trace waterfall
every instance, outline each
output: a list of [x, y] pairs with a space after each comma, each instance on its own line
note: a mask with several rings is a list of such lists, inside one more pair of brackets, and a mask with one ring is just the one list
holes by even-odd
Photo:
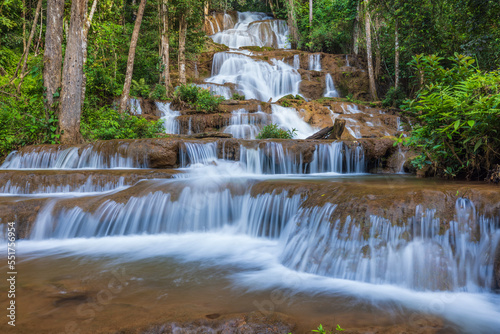
[[293, 68], [297, 70], [300, 69], [300, 57], [297, 53], [295, 56], [294, 54], [293, 61]]
[[170, 134], [180, 134], [180, 130], [179, 123], [176, 117], [180, 116], [180, 112], [171, 109], [170, 107], [171, 103], [156, 102], [156, 105], [162, 114], [161, 119], [164, 121], [165, 133]]
[[[298, 150], [293, 146], [287, 146], [277, 142], [266, 142], [263, 146], [253, 147], [246, 147], [240, 144], [239, 153], [239, 161], [236, 168], [232, 167], [233, 172], [258, 175], [291, 174], [344, 173], [362, 173], [366, 171], [364, 151], [361, 146], [350, 148], [341, 142], [315, 145], [314, 151], [307, 159], [306, 155], [312, 152]], [[204, 165], [208, 166], [221, 165], [225, 160], [217, 158], [224, 155], [224, 147], [220, 151], [216, 142], [202, 143], [192, 143], [186, 142], [180, 149], [180, 155], [181, 167]]]
[[320, 144], [316, 145], [311, 162], [307, 163], [303, 154], [290, 149], [279, 143], [269, 142], [261, 149], [253, 149], [240, 146], [240, 162], [246, 166], [246, 172], [254, 174], [303, 174], [326, 173], [361, 173], [365, 172], [364, 150], [359, 146], [353, 150], [346, 147], [342, 142], [338, 142], [327, 144]]
[[181, 145], [179, 154], [180, 158], [181, 167], [186, 167], [190, 165], [201, 164], [210, 164], [218, 160], [217, 149], [217, 142], [203, 143], [205, 144], [195, 143], [186, 142]]
[[59, 147], [55, 148], [41, 146], [33, 147], [31, 151], [20, 153], [16, 151], [11, 152], [0, 167], [0, 169], [38, 169], [57, 168], [61, 169], [82, 168], [102, 169], [105, 168], [144, 168], [148, 165], [146, 152], [134, 151], [129, 150], [129, 142], [124, 141], [112, 152], [105, 151], [108, 148], [101, 145], [107, 145], [103, 142], [96, 144], [88, 144], [82, 147], [77, 147], [63, 148]]
[[[238, 13], [238, 20], [234, 26], [228, 25], [231, 29], [218, 30], [219, 32], [210, 37], [217, 43], [226, 45], [230, 48], [235, 49], [246, 46], [254, 46], [280, 48], [289, 48], [288, 37], [288, 27], [285, 21], [281, 20], [276, 20], [264, 13], [254, 13], [247, 12], [243, 13]], [[226, 16], [224, 16], [224, 24], [226, 27]]]
[[296, 131], [295, 139], [304, 139], [319, 131], [311, 126], [302, 119], [294, 108], [283, 107], [279, 105], [274, 104], [270, 107], [272, 107], [272, 121], [277, 124], [283, 129], [292, 131], [294, 128]]
[[248, 56], [237, 53], [227, 52], [222, 52], [214, 55], [212, 67], [212, 77], [205, 80], [206, 82], [221, 85], [228, 83], [235, 84], [238, 90], [244, 95], [246, 99], [257, 99], [263, 101], [267, 101], [271, 99], [275, 101], [284, 96], [290, 94], [295, 95], [299, 93], [299, 84], [301, 80], [301, 76], [294, 68], [280, 60], [271, 59], [272, 64], [262, 61], [257, 61]]
[[346, 65], [348, 67], [350, 67], [349, 59], [347, 54], [345, 55]]
[[321, 55], [319, 54], [314, 54], [309, 56], [309, 70], [317, 71], [321, 71], [322, 70], [321, 63]]
[[325, 82], [326, 86], [324, 94], [324, 97], [339, 97], [339, 95], [334, 85], [333, 79], [330, 73], [327, 73], [325, 77]]
[[227, 100], [232, 98], [232, 92], [230, 87], [214, 84], [210, 83], [206, 83], [204, 84], [194, 84], [194, 85], [204, 89], [208, 89], [211, 93], [212, 95], [216, 95], [224, 97]]
[[169, 192], [155, 191], [141, 197], [131, 197], [126, 203], [118, 203], [114, 201], [105, 201], [92, 213], [88, 212], [77, 206], [69, 209], [60, 209], [54, 210], [54, 203], [50, 203], [45, 209], [40, 212], [31, 235], [31, 239], [97, 237], [142, 234], [177, 233], [215, 231], [227, 226], [233, 226], [235, 230], [253, 236], [279, 237], [286, 224], [295, 213], [302, 200], [302, 196], [296, 195], [289, 197], [286, 192], [264, 194], [253, 197], [248, 193], [233, 195], [229, 189], [216, 186], [210, 187], [187, 186], [182, 189], [175, 200]]
[[130, 113], [136, 115], [142, 115], [142, 110], [140, 102], [138, 99], [130, 98], [128, 102]]
[[74, 179], [70, 179], [73, 183], [53, 185], [33, 184], [27, 181], [23, 184], [16, 184], [9, 179], [3, 186], [0, 186], [0, 194], [26, 195], [27, 194], [43, 194], [66, 193], [72, 192], [77, 193], [82, 193], [105, 192], [126, 186], [125, 179], [124, 177], [120, 177], [116, 180], [112, 181], [100, 181], [92, 176], [88, 176], [83, 183], [77, 183]]
[[[296, 270], [332, 277], [378, 284], [392, 284], [416, 290], [437, 290], [474, 292], [488, 291], [493, 280], [493, 258], [500, 239], [497, 220], [480, 217], [467, 217], [460, 211], [463, 204], [474, 207], [469, 200], [458, 198], [457, 203], [456, 218], [443, 228], [443, 222], [434, 218], [435, 210], [426, 210], [418, 206], [414, 215], [403, 225], [396, 225], [387, 219], [372, 215], [366, 222], [356, 222], [348, 216], [345, 221], [337, 220], [332, 222], [330, 218], [336, 210], [336, 204], [327, 204], [323, 207], [305, 208], [300, 211], [289, 224], [282, 241], [284, 249], [281, 258], [285, 265]], [[477, 225], [478, 239], [474, 235], [474, 230], [468, 225], [472, 219]]]
[[260, 130], [260, 126], [267, 124], [268, 115], [262, 112], [258, 112], [249, 114], [245, 109], [238, 109], [240, 110], [233, 111], [231, 116], [230, 123], [222, 132], [232, 134], [234, 138], [251, 139], [255, 139]]

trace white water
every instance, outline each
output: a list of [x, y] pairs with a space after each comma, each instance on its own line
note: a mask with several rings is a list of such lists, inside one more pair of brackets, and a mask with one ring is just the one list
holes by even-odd
[[294, 54], [293, 63], [293, 68], [297, 70], [300, 69], [300, 58], [298, 54], [296, 54], [295, 56]]
[[234, 138], [251, 139], [255, 139], [260, 130], [260, 128], [268, 123], [268, 115], [262, 112], [250, 113], [244, 109], [240, 109], [232, 112], [232, 116], [229, 124], [222, 132], [232, 134]]
[[[276, 289], [289, 289], [293, 295], [302, 293], [310, 298], [345, 296], [348, 304], [371, 303], [390, 313], [402, 308], [408, 308], [418, 315], [422, 313], [437, 315], [457, 325], [462, 332], [495, 333], [500, 327], [500, 298], [491, 291], [494, 255], [500, 239], [499, 220], [483, 216], [468, 199], [458, 198], [455, 203], [455, 218], [448, 222], [439, 222], [436, 212], [420, 206], [403, 222], [390, 221], [390, 217], [366, 216], [363, 222], [353, 219], [365, 202], [355, 203], [343, 213], [343, 220], [333, 219], [339, 204], [331, 200], [323, 206], [307, 206], [307, 182], [337, 182], [339, 173], [364, 173], [366, 165], [362, 146], [348, 147], [342, 143], [317, 144], [313, 152], [301, 151], [298, 143], [269, 142], [253, 146], [251, 142], [240, 146], [238, 161], [228, 161], [225, 148], [215, 142], [203, 144], [186, 142], [180, 149], [180, 162], [187, 172], [174, 180], [143, 181], [134, 188], [111, 194], [102, 193], [73, 205], [65, 204], [61, 198], [50, 200], [37, 215], [30, 239], [19, 241], [19, 253], [28, 258], [50, 260], [68, 256], [86, 262], [111, 257], [114, 263], [146, 262], [169, 259], [198, 268], [199, 263], [223, 272], [228, 266], [232, 269], [224, 277], [230, 281], [228, 288], [238, 287], [249, 292]], [[222, 53], [215, 56], [212, 75], [217, 84], [232, 83], [249, 98], [256, 97], [264, 101], [290, 93], [297, 94], [300, 77], [296, 71], [301, 62], [291, 66], [275, 60], [272, 65], [235, 53]], [[90, 168], [147, 167], [145, 157], [128, 157], [127, 144], [121, 144], [120, 153], [104, 157], [94, 145], [57, 151], [40, 150], [22, 155], [14, 153], [9, 156], [1, 168]], [[250, 24], [259, 15], [252, 14], [240, 16], [238, 31], [225, 34], [229, 44], [268, 43], [273, 38], [239, 33], [277, 28], [268, 23]], [[299, 117], [294, 109], [272, 105], [272, 121], [287, 129], [297, 128], [299, 137], [304, 138], [315, 131]], [[258, 121], [237, 112], [226, 130], [236, 135], [253, 137]], [[297, 183], [305, 190], [300, 195], [283, 192], [278, 184], [273, 191], [263, 192], [254, 185], [264, 178]], [[310, 59], [309, 69], [321, 71], [321, 61], [319, 53]], [[353, 136], [361, 136], [356, 120], [350, 119], [347, 127]], [[85, 191], [87, 184], [80, 188], [46, 188], [39, 191]], [[362, 112], [355, 105], [346, 105], [343, 113], [353, 114]], [[171, 120], [166, 124], [174, 133], [176, 115], [172, 110]], [[2, 191], [23, 191], [10, 184]], [[0, 230], [6, 234], [5, 224], [1, 224]], [[213, 86], [225, 91], [228, 86]], [[316, 174], [306, 180], [304, 174]]]
[[322, 70], [321, 61], [321, 55], [319, 54], [314, 54], [309, 56], [309, 70], [317, 71], [321, 71]]
[[[252, 148], [241, 145], [239, 149], [240, 153], [239, 160], [232, 168], [242, 175], [249, 175], [304, 174], [333, 173], [337, 174], [344, 173], [364, 173], [366, 168], [363, 149], [360, 145], [352, 149], [340, 142], [325, 144], [316, 144], [311, 162], [305, 162], [304, 154], [309, 152], [298, 152], [280, 143], [272, 142], [266, 142], [264, 146]], [[224, 159], [224, 147], [218, 147], [216, 142], [209, 143], [185, 143], [180, 152], [181, 167], [208, 165], [219, 165], [223, 163], [219, 156]]]
[[176, 117], [180, 116], [180, 112], [171, 109], [170, 107], [171, 103], [156, 102], [156, 105], [162, 114], [161, 118], [164, 122], [165, 129], [165, 133], [170, 134], [180, 134], [180, 130], [179, 123]]
[[204, 84], [194, 84], [194, 85], [204, 89], [208, 89], [212, 94], [212, 95], [216, 95], [224, 97], [226, 100], [231, 99], [233, 94], [230, 87], [215, 84], [211, 83], [206, 83]]
[[75, 184], [76, 182], [69, 184], [49, 185], [45, 186], [41, 185], [33, 184], [27, 181], [23, 184], [16, 184], [9, 179], [4, 185], [0, 187], [0, 196], [4, 194], [16, 195], [37, 194], [58, 194], [74, 192], [75, 193], [88, 193], [105, 192], [126, 186], [124, 177], [120, 177], [115, 181], [100, 182], [90, 175], [83, 183]]
[[333, 79], [330, 73], [327, 73], [325, 77], [325, 82], [326, 86], [324, 94], [324, 97], [339, 97], [339, 95], [336, 89], [334, 84]]
[[0, 169], [38, 169], [57, 168], [62, 169], [85, 168], [95, 169], [112, 168], [144, 168], [148, 166], [146, 161], [147, 155], [145, 151], [143, 155], [131, 156], [128, 151], [129, 143], [124, 141], [118, 146], [118, 152], [111, 154], [101, 153], [99, 145], [89, 144], [82, 147], [73, 147], [65, 149], [58, 148], [53, 150], [53, 148], [46, 150], [45, 147], [35, 147], [31, 152], [19, 153], [16, 151], [11, 152], [0, 167]]
[[131, 97], [128, 101], [128, 104], [130, 109], [130, 113], [136, 115], [142, 115], [142, 109], [139, 100], [132, 98]]
[[319, 130], [319, 129], [314, 128], [303, 120], [298, 114], [294, 108], [283, 107], [279, 105], [273, 104], [272, 107], [272, 121], [277, 124], [282, 128], [289, 131], [296, 130], [295, 132], [296, 134], [294, 138], [297, 139], [304, 139], [310, 136]]
[[220, 85], [228, 83], [232, 83], [236, 85], [238, 91], [242, 93], [246, 99], [256, 99], [267, 102], [270, 98], [275, 101], [284, 96], [290, 94], [295, 95], [299, 93], [299, 84], [301, 80], [300, 74], [291, 66], [280, 60], [271, 59], [271, 64], [263, 61], [257, 61], [245, 55], [231, 52], [222, 52], [214, 55], [212, 69], [212, 76], [204, 81]]
[[288, 37], [288, 27], [284, 20], [276, 20], [264, 13], [249, 12], [239, 13], [238, 14], [238, 20], [232, 28], [223, 30], [211, 36], [210, 37], [217, 43], [226, 45], [231, 48], [238, 48], [246, 46], [254, 46], [280, 48], [289, 48]]

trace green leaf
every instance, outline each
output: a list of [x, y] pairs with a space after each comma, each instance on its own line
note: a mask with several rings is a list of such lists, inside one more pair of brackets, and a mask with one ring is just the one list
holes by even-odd
[[474, 151], [475, 153], [482, 144], [482, 140], [480, 139], [476, 144], [474, 148]]
[[470, 120], [469, 119], [468, 124], [471, 128], [475, 125], [475, 121], [474, 120]]
[[460, 126], [460, 120], [457, 120], [454, 124], [454, 129], [457, 130]]

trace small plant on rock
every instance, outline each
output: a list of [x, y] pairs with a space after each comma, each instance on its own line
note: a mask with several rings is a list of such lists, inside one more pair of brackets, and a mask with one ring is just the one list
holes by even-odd
[[296, 134], [296, 129], [289, 130], [285, 130], [281, 128], [276, 124], [271, 124], [264, 126], [257, 136], [256, 135], [256, 139], [267, 139], [271, 138], [282, 139], [293, 139], [293, 138]]

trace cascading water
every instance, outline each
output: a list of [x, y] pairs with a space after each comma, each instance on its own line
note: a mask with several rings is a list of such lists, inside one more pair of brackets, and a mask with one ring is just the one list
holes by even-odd
[[156, 102], [156, 105], [162, 114], [161, 118], [164, 122], [165, 129], [165, 133], [170, 134], [180, 134], [180, 130], [179, 123], [176, 117], [180, 116], [180, 112], [171, 109], [170, 107], [171, 103]]
[[258, 112], [250, 114], [245, 109], [241, 109], [233, 112], [230, 120], [230, 124], [224, 129], [224, 133], [232, 134], [233, 138], [251, 139], [255, 139], [260, 130], [260, 126], [267, 124], [268, 115], [262, 112]]
[[333, 79], [330, 73], [327, 73], [325, 77], [325, 82], [326, 86], [324, 94], [324, 97], [339, 97], [339, 95], [334, 85]]
[[283, 107], [279, 105], [273, 104], [272, 107], [272, 118], [273, 122], [279, 125], [283, 129], [291, 131], [295, 130], [296, 135], [295, 136], [296, 139], [304, 139], [315, 133], [318, 129], [314, 128], [303, 120], [299, 116], [294, 108]]
[[309, 55], [309, 70], [317, 71], [321, 71], [322, 70], [321, 61], [321, 55], [319, 54]]
[[[238, 167], [242, 172], [256, 175], [275, 174], [308, 174], [331, 173], [341, 174], [364, 173], [366, 169], [363, 149], [360, 145], [350, 149], [340, 141], [328, 144], [317, 144], [310, 160], [304, 155], [311, 152], [298, 152], [279, 143], [273, 142], [267, 142], [263, 147], [253, 148], [240, 145], [239, 151], [240, 153]], [[218, 147], [216, 142], [202, 144], [198, 143], [185, 143], [180, 152], [181, 167], [186, 167], [194, 165], [211, 165], [221, 163], [218, 157], [223, 155], [224, 147]]]
[[147, 167], [146, 154], [139, 152], [129, 152], [129, 143], [123, 141], [115, 152], [111, 153], [105, 152], [101, 152], [99, 146], [95, 147], [92, 143], [80, 148], [76, 147], [61, 149], [60, 148], [47, 150], [43, 147], [37, 147], [30, 152], [19, 153], [13, 150], [0, 167], [0, 169], [38, 169], [57, 168], [61, 169], [82, 168], [92, 168], [96, 169], [109, 168], [142, 168]]
[[293, 68], [297, 70], [300, 69], [300, 57], [297, 53], [295, 56], [294, 54], [293, 63]]
[[141, 115], [142, 113], [142, 109], [139, 100], [132, 98], [131, 97], [128, 101], [129, 109], [130, 109], [130, 113], [137, 115]]
[[[435, 212], [418, 207], [413, 217], [409, 218], [407, 223], [399, 226], [382, 217], [372, 216], [365, 222], [356, 222], [348, 216], [345, 221], [337, 220], [331, 223], [331, 217], [337, 206], [331, 204], [310, 209], [302, 209], [294, 218], [299, 224], [291, 221], [283, 239], [284, 249], [282, 256], [283, 263], [292, 268], [321, 275], [376, 284], [394, 284], [416, 290], [439, 290], [477, 292], [490, 290], [493, 277], [493, 259], [500, 240], [499, 221], [481, 216], [466, 217], [460, 210], [461, 206], [474, 207], [471, 202], [460, 197], [457, 201], [456, 219], [443, 226], [443, 222], [434, 218]], [[478, 226], [474, 231], [468, 224], [471, 220]], [[477, 230], [478, 239], [474, 234]]]
[[[488, 188], [486, 197], [468, 189], [465, 196], [457, 191], [458, 184], [450, 183], [442, 190], [432, 181], [415, 180], [408, 176], [370, 176], [366, 174], [370, 156], [357, 142], [208, 139], [180, 141], [168, 149], [160, 138], [154, 154], [161, 155], [170, 148], [179, 171], [142, 171], [148, 178], [135, 175], [139, 170], [110, 170], [111, 177], [95, 178], [103, 170], [49, 171], [38, 170], [33, 173], [75, 174], [79, 182], [37, 185], [2, 179], [0, 209], [35, 203], [38, 213], [30, 212], [32, 224], [18, 221], [28, 240], [19, 241], [19, 251], [23, 259], [23, 281], [19, 298], [37, 299], [31, 304], [51, 309], [50, 317], [39, 315], [39, 310], [29, 309], [31, 300], [24, 300], [26, 322], [47, 323], [64, 313], [73, 321], [74, 302], [94, 300], [94, 285], [82, 286], [82, 277], [91, 280], [116, 268], [130, 268], [131, 278], [118, 290], [108, 281], [96, 291], [97, 301], [107, 291], [113, 294], [104, 312], [96, 312], [95, 329], [99, 316], [109, 318], [106, 329], [128, 317], [161, 310], [162, 314], [178, 308], [187, 314], [215, 314], [229, 305], [237, 312], [249, 310], [249, 305], [271, 305], [296, 316], [328, 314], [333, 304], [350, 319], [371, 313], [385, 323], [397, 318], [430, 317], [445, 321], [444, 330], [494, 334], [500, 327], [499, 297], [493, 293], [495, 281], [494, 265], [500, 253], [500, 222], [495, 201], [485, 202], [497, 195]], [[260, 61], [240, 51], [218, 53], [214, 56], [211, 77], [201, 86], [227, 98], [237, 93], [264, 101], [275, 100], [287, 94], [298, 94], [300, 57], [294, 54], [292, 66], [280, 60]], [[99, 143], [54, 149], [43, 146], [10, 154], [0, 168], [6, 173], [32, 173], [21, 169], [147, 168], [151, 163], [144, 146], [133, 141], [114, 141], [110, 147]], [[233, 48], [248, 45], [284, 47], [287, 31], [284, 21], [274, 20], [264, 13], [238, 13], [238, 22], [233, 22], [233, 13], [211, 15], [207, 25], [215, 34], [212, 38]], [[316, 131], [300, 117], [296, 110], [272, 104], [270, 114], [240, 110], [233, 113], [224, 130], [237, 138], [253, 139], [260, 128], [271, 121], [286, 130], [296, 129], [297, 138], [305, 138]], [[368, 114], [351, 103], [342, 106], [347, 129], [355, 139], [361, 137], [359, 120]], [[169, 103], [158, 103], [168, 133], [179, 134], [178, 112], [171, 110]], [[302, 67], [321, 72], [321, 54], [314, 54]], [[335, 90], [331, 74], [326, 74], [326, 96], [332, 96]], [[286, 303], [277, 304], [275, 297], [283, 291], [291, 291]], [[8, 233], [6, 222], [0, 222], [4, 244]], [[433, 205], [439, 195], [443, 201], [442, 212]], [[26, 275], [34, 267], [37, 274], [31, 283]], [[199, 128], [189, 118], [188, 134]], [[382, 125], [371, 119], [365, 125], [374, 128]], [[145, 292], [145, 304], [133, 304]], [[47, 332], [60, 332], [64, 329], [54, 325]], [[90, 323], [85, 319], [79, 323], [83, 331]], [[214, 304], [225, 297], [225, 305]], [[120, 313], [119, 321], [112, 316]]]
[[233, 94], [230, 87], [215, 84], [211, 83], [206, 83], [204, 84], [194, 84], [194, 85], [204, 89], [208, 89], [212, 94], [212, 95], [216, 95], [224, 97], [226, 99], [231, 99]]
[[210, 37], [217, 43], [226, 45], [231, 48], [238, 48], [246, 46], [264, 46], [278, 48], [289, 48], [288, 41], [288, 27], [285, 21], [281, 20], [276, 20], [264, 13], [253, 13], [245, 12], [243, 13], [238, 13], [238, 20], [232, 28], [221, 31]]
[[301, 80], [301, 76], [294, 68], [280, 60], [272, 59], [272, 64], [262, 61], [257, 61], [245, 55], [231, 52], [222, 52], [214, 55], [212, 69], [212, 77], [205, 80], [208, 83], [223, 85], [227, 83], [231, 83], [236, 85], [238, 91], [242, 93], [246, 99], [256, 99], [267, 102], [270, 98], [275, 101], [284, 96], [290, 94], [295, 95], [299, 93], [299, 84]]

